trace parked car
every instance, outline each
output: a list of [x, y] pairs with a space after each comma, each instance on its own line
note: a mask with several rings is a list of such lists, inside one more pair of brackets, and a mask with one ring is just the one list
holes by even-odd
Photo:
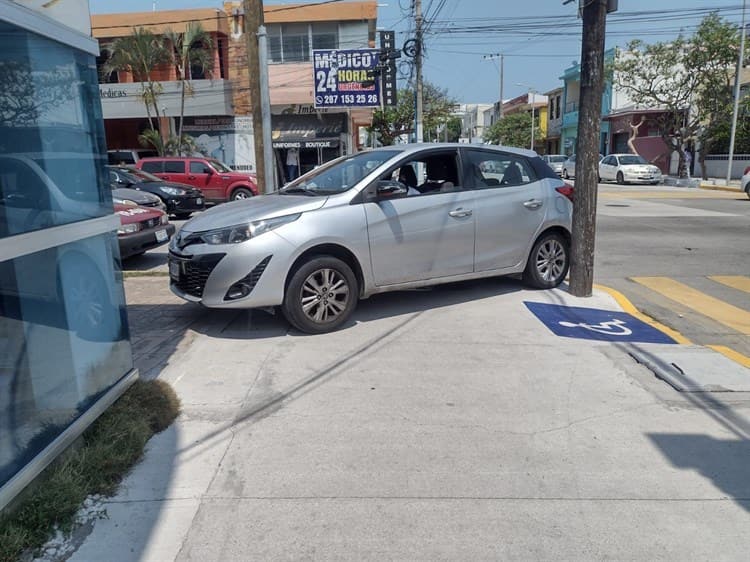
[[234, 171], [225, 164], [217, 160], [208, 158], [180, 157], [141, 158], [135, 165], [137, 168], [155, 175], [164, 180], [190, 185], [201, 190], [205, 194], [207, 202], [218, 203], [249, 198], [258, 194], [256, 175]]
[[[566, 179], [570, 179], [576, 177], [576, 154], [572, 154], [564, 161], [562, 169], [562, 177]], [[598, 155], [600, 161], [605, 157], [601, 154]]]
[[175, 231], [175, 226], [169, 223], [167, 214], [159, 209], [127, 205], [115, 202], [114, 207], [115, 213], [120, 217], [121, 225], [117, 232], [119, 246], [122, 259], [143, 254], [148, 250], [168, 243]]
[[[563, 166], [568, 157], [564, 155], [557, 154], [553, 155], [548, 155], [542, 156], [542, 160], [544, 160], [552, 169], [556, 173], [560, 176], [564, 175], [563, 174]], [[573, 166], [575, 165], [573, 162]]]
[[154, 208], [158, 209], [162, 211], [166, 211], [166, 207], [160, 198], [147, 192], [140, 191], [133, 189], [121, 187], [117, 187], [117, 183], [111, 183], [112, 191], [113, 201], [128, 206], [140, 206]]
[[503, 147], [413, 144], [392, 146], [341, 157], [303, 175], [275, 193], [215, 207], [188, 221], [170, 243], [169, 259], [170, 289], [183, 299], [215, 308], [258, 308], [279, 306], [290, 323], [303, 332], [320, 333], [336, 329], [349, 319], [359, 299], [382, 292], [492, 276], [522, 273], [529, 286], [551, 289], [563, 281], [568, 271], [573, 187], [565, 184], [533, 151]]
[[151, 149], [144, 149], [113, 149], [107, 151], [108, 163], [112, 165], [132, 165], [142, 158], [147, 157], [153, 157], [158, 156], [158, 151]]
[[747, 194], [748, 198], [750, 198], [750, 167], [748, 167], [744, 170], [744, 174], [741, 180], [741, 186], [743, 191]]
[[178, 219], [187, 219], [194, 211], [201, 211], [205, 209], [205, 197], [201, 191], [188, 185], [165, 181], [160, 178], [142, 170], [132, 167], [109, 166], [110, 179], [118, 185], [149, 193], [161, 199], [165, 205], [168, 214], [173, 215]]
[[599, 176], [601, 181], [615, 181], [619, 184], [634, 183], [645, 183], [656, 185], [662, 181], [662, 174], [660, 169], [656, 166], [648, 163], [642, 156], [635, 154], [611, 154], [604, 158], [599, 165]]

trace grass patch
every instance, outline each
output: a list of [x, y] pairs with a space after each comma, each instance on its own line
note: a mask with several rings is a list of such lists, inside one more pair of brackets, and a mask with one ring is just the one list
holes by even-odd
[[76, 514], [86, 497], [92, 494], [113, 495], [125, 475], [142, 456], [145, 445], [151, 437], [167, 428], [180, 412], [179, 400], [171, 387], [162, 380], [136, 381], [91, 427], [84, 432], [81, 445], [72, 447], [46, 469], [22, 496], [14, 507], [0, 516], [0, 562], [16, 561], [23, 552], [41, 548], [57, 528], [67, 533], [74, 527]]

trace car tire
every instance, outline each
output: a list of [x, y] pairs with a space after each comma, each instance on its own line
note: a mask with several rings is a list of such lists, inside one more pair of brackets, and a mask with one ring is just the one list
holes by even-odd
[[176, 220], [186, 220], [190, 218], [192, 214], [191, 212], [187, 213], [175, 213], [174, 216]]
[[320, 334], [335, 330], [348, 320], [357, 305], [359, 290], [357, 279], [352, 270], [346, 263], [332, 256], [317, 256], [304, 263], [293, 273], [286, 289], [282, 306], [282, 312], [292, 326], [303, 332], [310, 334]]
[[748, 198], [750, 199], [750, 183], [748, 183], [745, 187], [745, 192]]
[[621, 185], [625, 185], [627, 183], [624, 181], [624, 177], [622, 172], [618, 172], [616, 178], [617, 183]]
[[254, 196], [253, 192], [249, 189], [245, 188], [237, 188], [232, 192], [231, 199], [233, 201], [248, 199]]
[[570, 250], [569, 243], [561, 233], [551, 232], [539, 238], [535, 243], [529, 255], [523, 277], [524, 282], [531, 287], [539, 289], [549, 289], [558, 286], [565, 278], [568, 272], [570, 261]]
[[563, 174], [562, 174], [564, 179], [569, 180], [570, 178], [570, 177], [566, 168], [563, 169]]

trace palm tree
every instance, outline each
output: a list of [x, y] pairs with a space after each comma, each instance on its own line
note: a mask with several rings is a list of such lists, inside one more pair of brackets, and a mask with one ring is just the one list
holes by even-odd
[[155, 130], [151, 112], [152, 107], [157, 118], [159, 117], [158, 98], [162, 91], [160, 85], [154, 82], [151, 75], [152, 71], [158, 67], [169, 62], [169, 54], [164, 44], [164, 40], [143, 27], [134, 28], [131, 35], [115, 39], [105, 48], [109, 52], [109, 56], [103, 67], [102, 72], [105, 77], [113, 72], [126, 71], [132, 74], [134, 80], [141, 83], [142, 91], [141, 95], [145, 105], [151, 130]]
[[178, 78], [181, 83], [181, 100], [179, 121], [177, 133], [177, 153], [181, 156], [183, 147], [183, 126], [186, 94], [192, 94], [192, 87], [190, 82], [193, 68], [200, 68], [203, 72], [211, 70], [213, 66], [212, 37], [205, 31], [200, 23], [189, 21], [183, 33], [178, 33], [168, 29], [165, 33], [165, 37], [171, 45], [170, 54], [171, 61], [175, 68]]

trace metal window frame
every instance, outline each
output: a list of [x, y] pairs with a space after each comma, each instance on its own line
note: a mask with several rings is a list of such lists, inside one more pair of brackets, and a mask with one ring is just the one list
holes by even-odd
[[59, 23], [45, 15], [9, 0], [0, 0], [0, 21], [6, 22], [46, 38], [51, 39], [64, 45], [96, 56], [99, 56], [99, 46], [96, 40], [73, 29]]

